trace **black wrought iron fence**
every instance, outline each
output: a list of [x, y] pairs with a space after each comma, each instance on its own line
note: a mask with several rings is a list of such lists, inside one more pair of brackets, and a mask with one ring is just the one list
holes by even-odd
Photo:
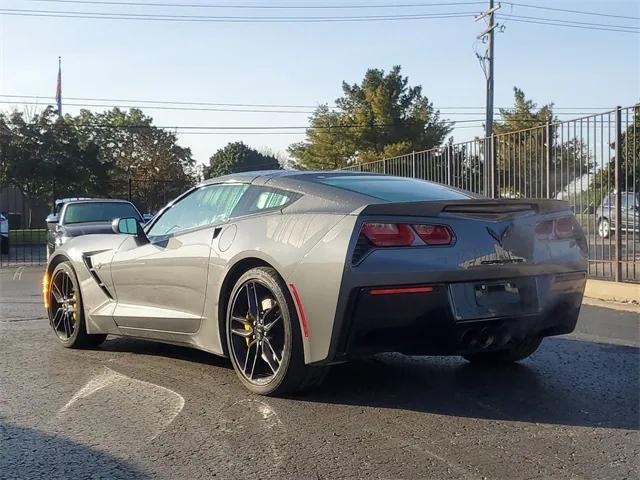
[[527, 129], [445, 146], [364, 164], [353, 165], [346, 170], [380, 173], [424, 179], [453, 186], [495, 198], [548, 198], [568, 201], [587, 235], [589, 246], [589, 268], [591, 277], [623, 281], [640, 282], [640, 104], [567, 121], [546, 124]]
[[190, 186], [182, 182], [158, 180], [124, 179], [126, 180], [107, 182], [95, 188], [79, 191], [70, 191], [63, 186], [52, 184], [50, 190], [45, 194], [37, 197], [24, 192], [14, 185], [0, 185], [0, 268], [15, 265], [36, 265], [45, 263], [47, 255], [47, 231], [56, 227], [53, 223], [47, 224], [46, 219], [53, 209], [55, 199], [84, 197], [91, 198], [110, 198], [125, 199], [133, 202], [143, 214], [148, 213], [153, 214]]

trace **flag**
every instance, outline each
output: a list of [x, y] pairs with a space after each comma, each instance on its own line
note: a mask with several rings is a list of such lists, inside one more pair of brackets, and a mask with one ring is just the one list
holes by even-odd
[[57, 112], [60, 117], [62, 114], [62, 89], [61, 66], [61, 59], [59, 56], [59, 67], [57, 80], [56, 95]]

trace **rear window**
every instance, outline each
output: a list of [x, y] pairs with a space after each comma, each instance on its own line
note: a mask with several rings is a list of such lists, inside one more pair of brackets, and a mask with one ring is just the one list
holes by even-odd
[[122, 202], [90, 202], [82, 203], [68, 204], [64, 215], [63, 224], [87, 223], [92, 222], [109, 222], [116, 218], [133, 217], [140, 221], [142, 220], [137, 210], [130, 203]]
[[439, 184], [408, 178], [398, 177], [354, 175], [347, 176], [319, 177], [318, 181], [326, 185], [366, 195], [390, 202], [403, 202], [437, 200], [447, 200], [466, 199], [472, 198], [464, 193]]

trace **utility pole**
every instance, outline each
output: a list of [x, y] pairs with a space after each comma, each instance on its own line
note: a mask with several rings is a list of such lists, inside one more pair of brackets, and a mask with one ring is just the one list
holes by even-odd
[[494, 176], [496, 164], [495, 153], [495, 143], [493, 133], [494, 86], [494, 30], [500, 26], [494, 22], [494, 15], [497, 10], [501, 8], [501, 5], [494, 6], [494, 0], [489, 0], [489, 9], [474, 18], [476, 22], [482, 19], [487, 19], [487, 27], [485, 31], [478, 35], [477, 39], [485, 42], [487, 46], [484, 56], [478, 56], [486, 78], [485, 147], [485, 159], [487, 160], [485, 164], [485, 193], [492, 198], [495, 194], [494, 189]]
[[59, 66], [57, 79], [56, 92], [56, 97], [57, 111], [59, 118], [62, 118], [62, 84], [61, 61], [61, 57], [58, 57], [58, 66]]
[[494, 92], [494, 31], [499, 25], [495, 23], [494, 18], [495, 11], [501, 8], [501, 5], [494, 6], [494, 0], [489, 0], [489, 6], [488, 10], [475, 17], [475, 21], [487, 18], [487, 29], [476, 37], [485, 41], [487, 46], [485, 56], [480, 58], [486, 78], [486, 110], [485, 135], [488, 139], [493, 133], [493, 114]]

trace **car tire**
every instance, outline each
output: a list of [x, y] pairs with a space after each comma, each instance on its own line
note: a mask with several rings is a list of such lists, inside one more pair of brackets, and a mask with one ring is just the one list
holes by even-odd
[[485, 364], [507, 364], [517, 362], [523, 360], [533, 354], [540, 346], [542, 338], [538, 337], [529, 337], [519, 343], [513, 347], [508, 349], [486, 352], [480, 352], [463, 355], [463, 358], [472, 363]]
[[[305, 365], [301, 330], [295, 305], [286, 284], [274, 269], [269, 267], [258, 267], [245, 272], [237, 281], [229, 297], [225, 327], [228, 352], [235, 371], [242, 384], [251, 392], [262, 395], [279, 396], [311, 389], [320, 385], [328, 373], [328, 366], [309, 366]], [[253, 291], [254, 301], [249, 300]], [[248, 312], [243, 316], [245, 308]]]
[[602, 218], [598, 221], [597, 232], [598, 230], [598, 235], [602, 238], [607, 238], [609, 237], [611, 232], [611, 228], [610, 221], [606, 218]]
[[5, 255], [10, 253], [9, 252], [10, 247], [9, 240], [9, 239], [4, 237], [0, 237], [0, 253]]
[[81, 293], [78, 280], [71, 263], [66, 261], [58, 264], [52, 273], [50, 279], [48, 295], [48, 316], [50, 324], [60, 343], [67, 348], [91, 348], [96, 347], [105, 341], [107, 334], [87, 334]]

